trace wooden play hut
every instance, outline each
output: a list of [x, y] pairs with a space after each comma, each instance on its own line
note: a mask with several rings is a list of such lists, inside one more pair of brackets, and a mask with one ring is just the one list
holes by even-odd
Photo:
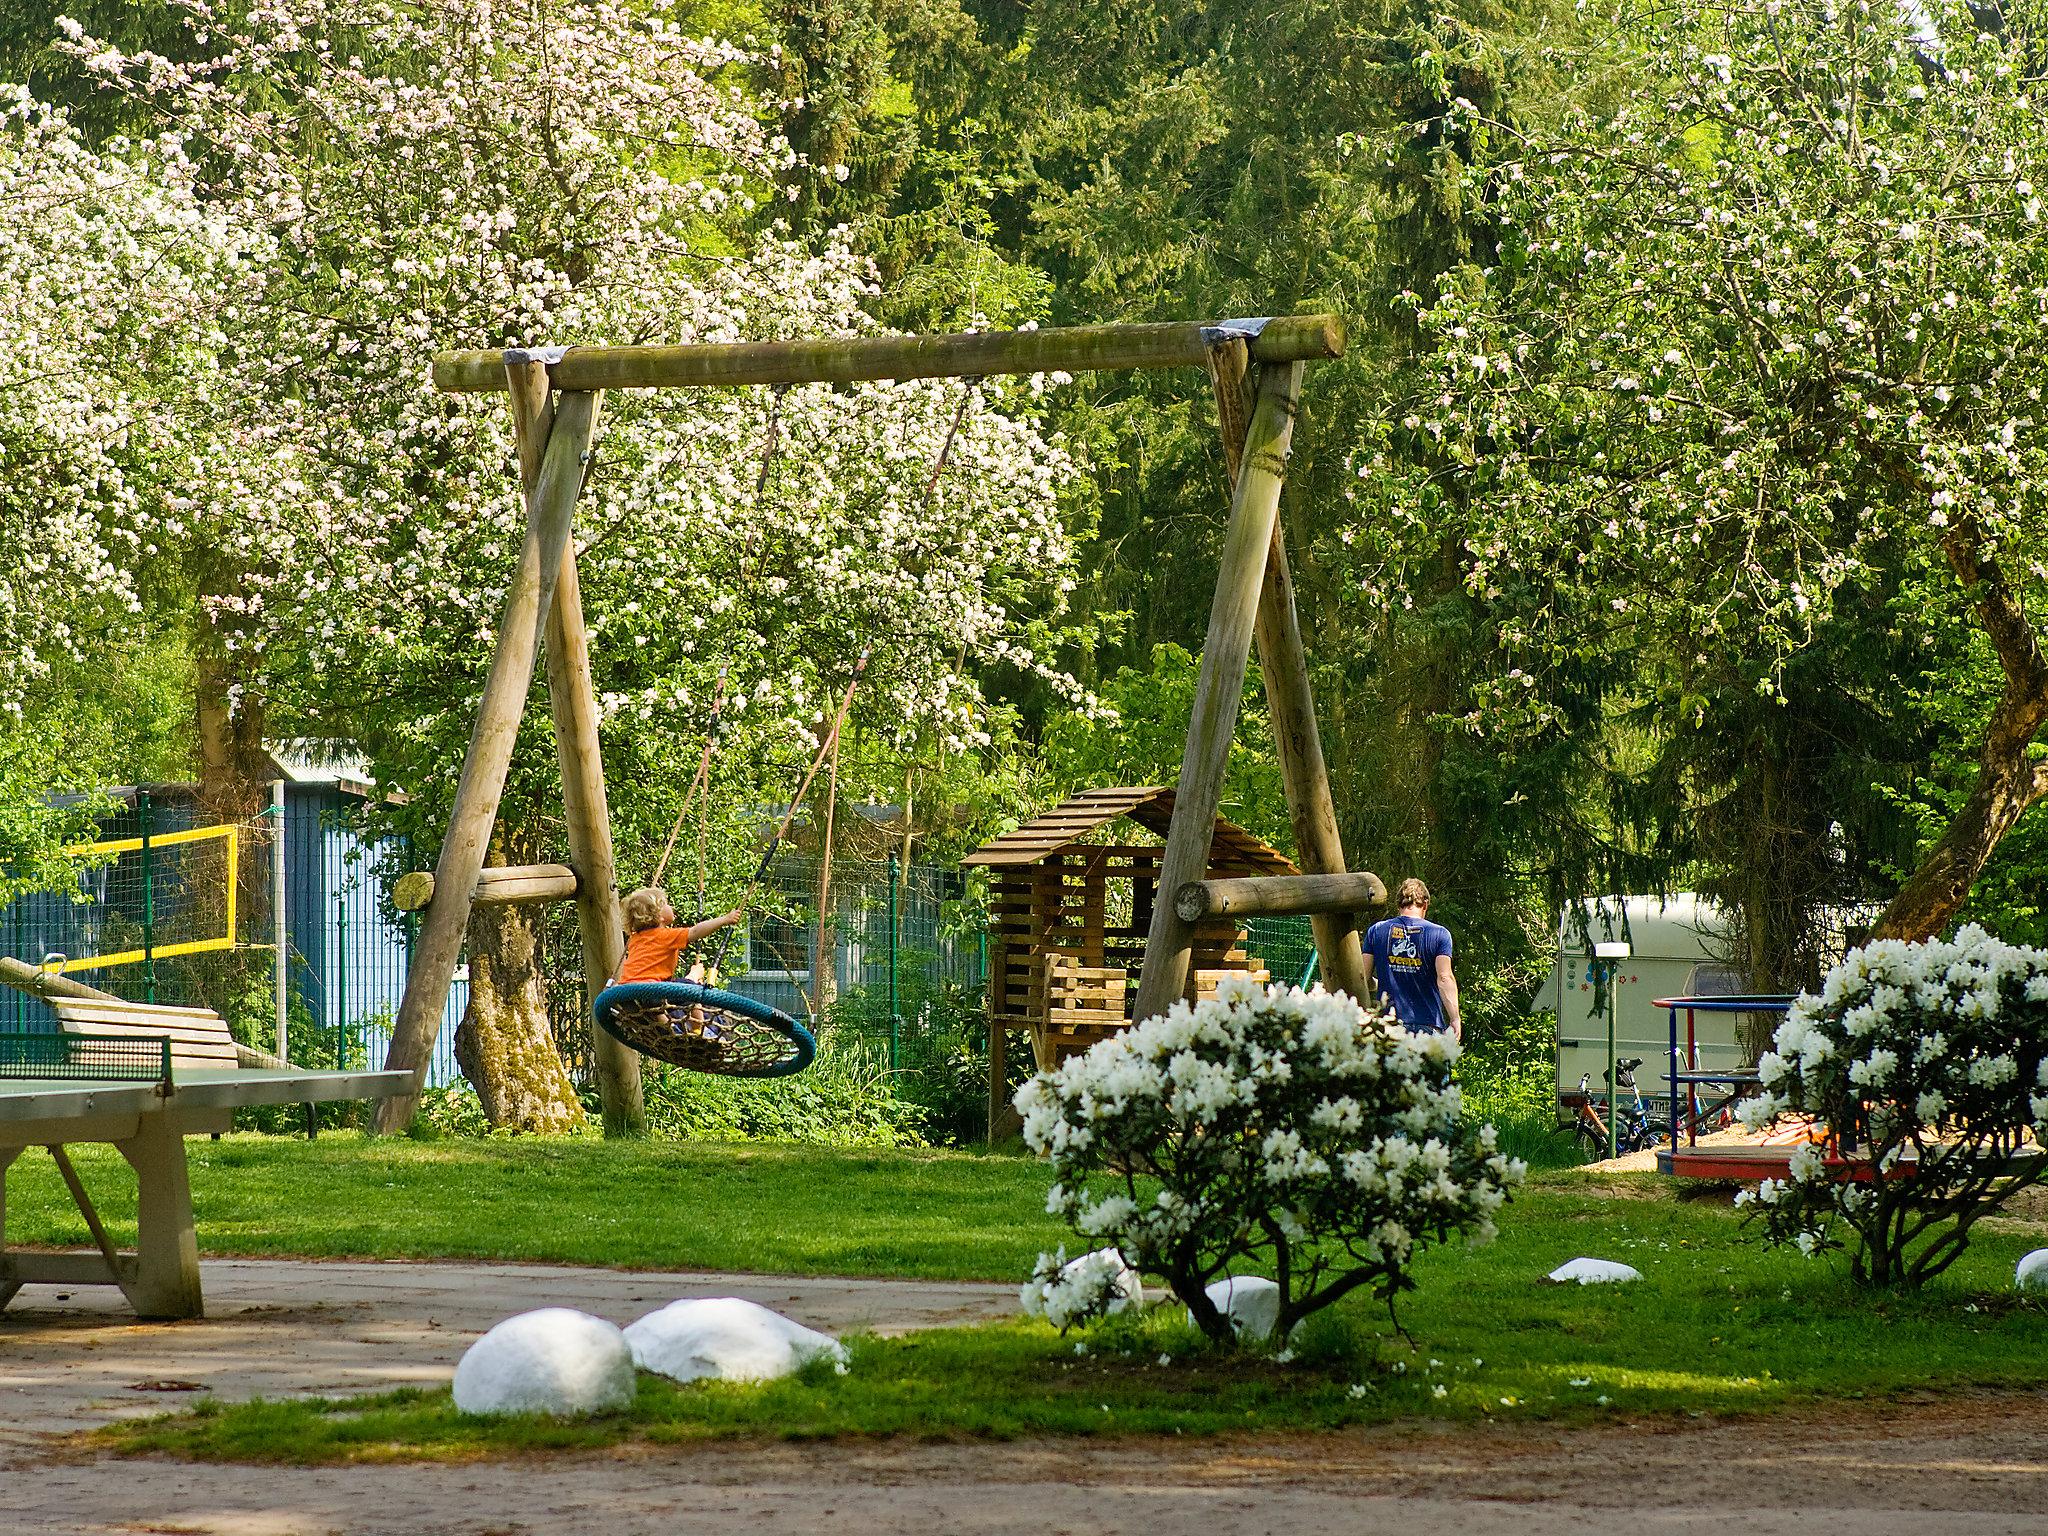
[[[1173, 788], [1153, 786], [1086, 790], [976, 850], [962, 863], [992, 870], [988, 1010], [993, 1082], [1011, 1029], [1028, 1031], [1038, 1065], [1044, 1069], [1126, 1027], [1158, 895], [1161, 858], [1176, 799]], [[1244, 931], [1234, 915], [1207, 916], [1194, 924], [1186, 996], [1199, 999], [1232, 971], [1267, 980], [1265, 967], [1244, 948]], [[1210, 840], [1206, 876], [1214, 880], [1299, 874], [1293, 861], [1239, 826], [1216, 816]], [[1112, 825], [1122, 820], [1161, 841], [1137, 841]]]

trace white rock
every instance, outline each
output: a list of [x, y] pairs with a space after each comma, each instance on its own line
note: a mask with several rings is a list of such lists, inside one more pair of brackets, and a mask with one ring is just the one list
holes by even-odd
[[517, 1315], [494, 1326], [466, 1351], [455, 1371], [453, 1390], [456, 1407], [465, 1413], [495, 1415], [530, 1413], [575, 1416], [621, 1410], [631, 1405], [636, 1391], [633, 1356], [620, 1329], [608, 1321], [568, 1308], [547, 1308]]
[[2048, 1291], [2048, 1248], [2030, 1251], [2018, 1261], [2014, 1283], [2022, 1290], [2037, 1290]]
[[636, 1365], [682, 1383], [707, 1377], [735, 1381], [756, 1381], [791, 1375], [812, 1358], [827, 1357], [843, 1368], [848, 1356], [838, 1339], [805, 1327], [751, 1301], [728, 1297], [679, 1300], [628, 1325], [623, 1334]]
[[1631, 1266], [1616, 1262], [1580, 1256], [1552, 1271], [1547, 1277], [1551, 1282], [1587, 1284], [1629, 1282], [1642, 1279], [1641, 1273]]
[[1258, 1340], [1270, 1339], [1276, 1327], [1282, 1298], [1278, 1283], [1262, 1277], [1231, 1277], [1206, 1287], [1207, 1297], [1229, 1320], [1237, 1337]]

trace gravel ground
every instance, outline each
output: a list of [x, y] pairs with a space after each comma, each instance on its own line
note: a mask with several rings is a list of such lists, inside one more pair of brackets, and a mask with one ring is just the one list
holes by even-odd
[[0, 1533], [206, 1533], [217, 1536], [503, 1536], [596, 1530], [607, 1536], [714, 1531], [730, 1536], [886, 1533], [1195, 1536], [1400, 1529], [1404, 1536], [1648, 1536], [1739, 1527], [1746, 1536], [1928, 1536], [2048, 1536], [2048, 1392], [1947, 1397], [1730, 1422], [1680, 1419], [1565, 1430], [1541, 1426], [1391, 1427], [1346, 1433], [1237, 1439], [952, 1443], [731, 1444], [451, 1465], [290, 1469], [82, 1457], [58, 1437], [117, 1415], [158, 1410], [199, 1388], [226, 1396], [359, 1390], [445, 1379], [469, 1338], [509, 1311], [554, 1302], [624, 1321], [679, 1294], [742, 1294], [822, 1328], [899, 1330], [1004, 1314], [1015, 1304], [1008, 1287], [587, 1271], [546, 1267], [221, 1261], [208, 1263], [209, 1321], [150, 1326], [84, 1299], [0, 1313]]

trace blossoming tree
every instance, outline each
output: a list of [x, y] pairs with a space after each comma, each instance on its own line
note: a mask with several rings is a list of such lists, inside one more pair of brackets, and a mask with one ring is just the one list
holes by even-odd
[[70, 812], [50, 804], [53, 790], [95, 790], [106, 775], [133, 773], [132, 763], [113, 763], [51, 698], [62, 673], [91, 670], [136, 625], [159, 543], [176, 537], [174, 490], [184, 466], [176, 421], [206, 391], [208, 294], [236, 259], [237, 235], [194, 195], [194, 169], [173, 142], [94, 151], [84, 143], [64, 116], [9, 86], [0, 91], [0, 375], [0, 660], [0, 895], [76, 874], [60, 847], [90, 833], [89, 806]]
[[[1031, 1079], [1015, 1095], [1027, 1146], [1050, 1160], [1054, 1179], [1047, 1206], [1089, 1239], [1113, 1245], [1136, 1269], [1161, 1276], [1210, 1338], [1230, 1342], [1232, 1328], [1205, 1288], [1237, 1267], [1269, 1267], [1282, 1292], [1274, 1337], [1284, 1341], [1301, 1319], [1363, 1287], [1390, 1304], [1414, 1283], [1408, 1269], [1420, 1249], [1464, 1231], [1475, 1244], [1492, 1239], [1495, 1215], [1526, 1170], [1496, 1148], [1494, 1128], [1467, 1122], [1451, 1072], [1459, 1047], [1447, 1034], [1413, 1035], [1344, 996], [1228, 979], [1213, 1000], [1180, 1004]], [[1066, 1292], [1113, 1301], [1116, 1287], [1093, 1283], [1115, 1266], [1096, 1266], [1058, 1289], [1062, 1326], [1086, 1310]], [[1041, 1258], [1035, 1284], [1055, 1283], [1064, 1266]]]
[[1800, 1147], [1785, 1179], [1766, 1181], [1742, 1201], [1756, 1204], [1771, 1240], [1793, 1243], [1809, 1256], [1842, 1245], [1837, 1226], [1853, 1234], [1853, 1275], [1865, 1283], [1917, 1285], [1946, 1269], [1966, 1248], [1975, 1222], [2048, 1174], [2038, 1148], [2048, 1144], [2048, 953], [2002, 943], [1972, 924], [1950, 942], [1879, 941], [1853, 951], [1829, 973], [1820, 995], [1800, 996], [1759, 1064], [1763, 1091], [1743, 1105], [1742, 1118], [1758, 1126], [1787, 1111], [1811, 1114], [1830, 1132], [1832, 1145]]
[[[743, 48], [684, 35], [670, 7], [585, 3], [539, 8], [496, 0], [404, 8], [363, 0], [284, 0], [255, 9], [181, 0], [192, 22], [186, 55], [124, 54], [73, 29], [74, 56], [147, 104], [206, 172], [202, 194], [238, 227], [268, 232], [276, 252], [245, 267], [222, 309], [227, 331], [204, 470], [186, 493], [220, 558], [205, 600], [234, 663], [244, 735], [268, 702], [320, 732], [361, 738], [384, 777], [416, 792], [413, 831], [434, 838], [492, 648], [499, 603], [525, 528], [503, 412], [455, 405], [433, 391], [427, 361], [443, 347], [759, 339], [868, 330], [869, 274], [843, 247], [799, 248], [770, 224], [773, 197], [804, 169], [761, 124]], [[1071, 559], [1056, 500], [1069, 465], [1030, 421], [1035, 387], [921, 383], [720, 392], [612, 402], [589, 482], [579, 563], [616, 783], [688, 775], [721, 686], [723, 729], [753, 740], [815, 732], [860, 645], [872, 646], [863, 710], [882, 732], [975, 736], [979, 664], [999, 659], [1061, 679], [1043, 661]], [[530, 916], [503, 907], [479, 916], [470, 936], [482, 975], [471, 1026], [528, 1037], [507, 1059], [544, 1061], [545, 1024], [532, 976]], [[575, 1112], [560, 1070], [506, 1086], [502, 1119], [540, 1128]], [[516, 769], [503, 857], [538, 858], [548, 830]], [[530, 778], [552, 754], [538, 730], [521, 747]]]
[[1615, 27], [1619, 88], [1537, 143], [1490, 124], [1499, 155], [1487, 187], [1499, 258], [1454, 280], [1421, 317], [1437, 343], [1427, 390], [1358, 467], [1389, 486], [1378, 525], [1365, 532], [1394, 591], [1452, 536], [1468, 589], [1500, 617], [1505, 657], [1471, 722], [1476, 728], [1540, 733], [1595, 657], [1669, 666], [1668, 728], [1694, 723], [1701, 675], [1733, 656], [1768, 696], [1823, 614], [1872, 626], [1918, 621], [1880, 609], [1888, 571], [1947, 570], [1951, 600], [1996, 650], [2005, 686], [1980, 728], [1976, 781], [1883, 914], [1884, 934], [1924, 936], [1948, 922], [2003, 833], [2048, 791], [2037, 739], [2048, 714], [2048, 660], [2030, 613], [2048, 587], [2048, 426], [2042, 415], [2048, 252], [2042, 220], [2048, 161], [2039, 0], [1984, 12], [1954, 0], [1905, 7], [1806, 0], [1686, 0], [1676, 7], [1629, 8]]

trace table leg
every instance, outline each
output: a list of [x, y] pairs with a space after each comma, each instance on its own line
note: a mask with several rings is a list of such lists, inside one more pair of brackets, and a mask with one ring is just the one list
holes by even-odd
[[135, 1137], [116, 1146], [135, 1171], [138, 1189], [138, 1251], [134, 1288], [123, 1287], [139, 1316], [148, 1320], [203, 1317], [203, 1299], [183, 1135], [166, 1112], [143, 1113]]
[[[6, 1251], [5, 1234], [6, 1204], [6, 1177], [12, 1164], [20, 1155], [24, 1147], [0, 1147], [0, 1257], [4, 1257]], [[23, 1286], [21, 1281], [0, 1277], [0, 1309], [4, 1309]]]

